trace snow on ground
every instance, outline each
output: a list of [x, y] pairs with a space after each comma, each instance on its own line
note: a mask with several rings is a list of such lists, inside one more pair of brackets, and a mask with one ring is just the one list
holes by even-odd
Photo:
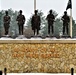
[[69, 38], [59, 38], [61, 39], [53, 38], [44, 38], [46, 39], [38, 38], [28, 38], [30, 39], [26, 38], [14, 38], [16, 39], [10, 38], [0, 38], [0, 40], [76, 40], [76, 38], [71, 39]]
[[42, 37], [44, 38], [35, 36], [33, 37], [25, 37], [24, 35], [20, 35], [17, 37], [12, 37], [12, 38], [8, 35], [9, 36], [5, 35], [4, 36], [0, 38], [0, 40], [76, 40], [76, 36], [75, 38], [71, 38], [67, 37], [63, 38], [49, 37]]
[[6, 36], [7, 37], [1, 37], [0, 40], [75, 40], [76, 38], [61, 38], [51, 37], [47, 37], [42, 39], [41, 37], [32, 37], [26, 38], [26, 37], [22, 35], [20, 36], [19, 36], [15, 38], [11, 38]]
[[[71, 75], [71, 73], [7, 73], [7, 75]], [[76, 75], [76, 73], [74, 74], [75, 75]], [[3, 75], [4, 75], [4, 74], [3, 73]]]

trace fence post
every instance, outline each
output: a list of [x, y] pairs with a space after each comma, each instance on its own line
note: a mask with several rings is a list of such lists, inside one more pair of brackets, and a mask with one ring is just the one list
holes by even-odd
[[2, 71], [0, 69], [0, 75], [2, 75]]
[[71, 68], [71, 75], [74, 75], [74, 70], [75, 69]]

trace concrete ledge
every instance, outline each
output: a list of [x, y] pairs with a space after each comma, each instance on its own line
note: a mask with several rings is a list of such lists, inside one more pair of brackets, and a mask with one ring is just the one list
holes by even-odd
[[15, 40], [12, 39], [10, 40], [0, 40], [0, 44], [24, 44], [22, 43], [27, 44], [37, 43], [36, 44], [38, 43], [43, 44], [53, 43], [51, 44], [55, 43], [59, 44], [57, 43], [63, 43], [67, 44], [68, 43], [73, 44], [71, 43], [76, 43], [76, 39], [57, 39], [51, 40], [53, 39], [49, 40], [43, 39], [45, 40], [41, 39], [43, 40], [32, 40], [28, 39], [30, 40], [26, 40], [14, 39]]

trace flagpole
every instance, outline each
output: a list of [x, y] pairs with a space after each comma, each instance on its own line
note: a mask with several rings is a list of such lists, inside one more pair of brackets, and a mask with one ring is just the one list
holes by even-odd
[[36, 10], [36, 0], [34, 0], [34, 10]]
[[70, 9], [70, 36], [72, 39], [72, 9]]

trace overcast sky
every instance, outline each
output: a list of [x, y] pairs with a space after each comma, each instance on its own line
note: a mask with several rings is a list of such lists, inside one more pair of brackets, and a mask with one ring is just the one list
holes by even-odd
[[[1, 2], [1, 11], [3, 9], [4, 10], [8, 10], [6, 9], [12, 8], [14, 10], [18, 10], [22, 9], [23, 10], [23, 14], [25, 14], [26, 18], [29, 18], [31, 14], [32, 12], [33, 14], [34, 6], [34, 0], [0, 0]], [[45, 16], [46, 16], [49, 10], [52, 9], [56, 11], [59, 15], [60, 16], [62, 16], [64, 11], [65, 11], [68, 1], [69, 0], [37, 0], [37, 9], [42, 10], [43, 11]], [[73, 9], [73, 17], [76, 21], [76, 10], [75, 6], [76, 4], [76, 0], [72, 0], [72, 3], [73, 7], [72, 5]], [[68, 13], [69, 15], [69, 11], [68, 9]]]

